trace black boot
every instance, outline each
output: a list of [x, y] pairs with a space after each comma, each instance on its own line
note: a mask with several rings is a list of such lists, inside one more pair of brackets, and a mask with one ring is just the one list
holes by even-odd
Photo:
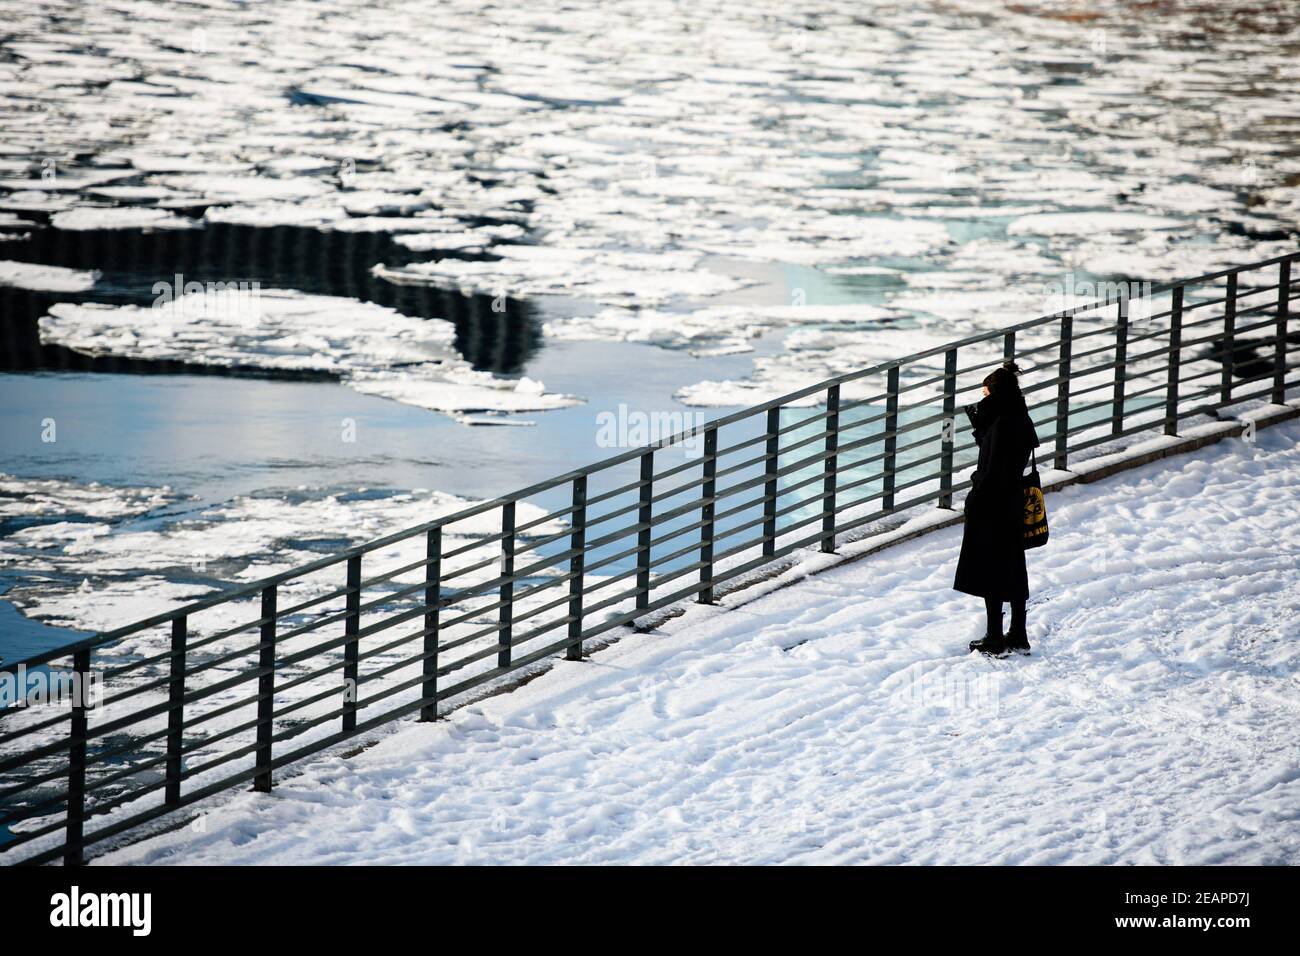
[[1027, 656], [1031, 653], [1030, 645], [1027, 638], [1027, 634], [1024, 601], [1014, 601], [1012, 605], [1012, 617], [1010, 627], [1005, 637], [1005, 645], [1008, 650]]
[[1000, 635], [986, 634], [983, 638], [969, 643], [970, 652], [978, 651], [991, 656], [1000, 657], [1008, 653], [1008, 649], [1004, 638]]
[[1026, 631], [1023, 627], [1017, 628], [1013, 625], [1009, 630], [1004, 639], [1004, 645], [1006, 650], [1026, 656], [1030, 655], [1031, 650]]
[[971, 653], [977, 651], [994, 656], [1003, 656], [1007, 651], [1002, 631], [1002, 601], [991, 598], [986, 598], [986, 607], [987, 623], [985, 635], [981, 639], [970, 642], [969, 646]]

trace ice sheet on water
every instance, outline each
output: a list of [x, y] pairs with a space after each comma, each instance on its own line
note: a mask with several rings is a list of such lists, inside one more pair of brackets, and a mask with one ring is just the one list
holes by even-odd
[[[822, 329], [795, 330], [785, 338], [785, 353], [755, 358], [753, 375], [743, 380], [706, 380], [680, 388], [674, 396], [687, 406], [719, 406], [748, 405], [768, 401], [836, 376], [887, 363], [903, 354], [935, 348], [951, 341], [951, 334], [940, 328], [888, 328], [876, 330], [859, 330], [830, 327]], [[864, 399], [881, 394], [881, 375], [848, 383], [841, 390], [845, 399]], [[924, 363], [908, 365], [907, 372], [913, 374], [942, 369], [942, 355]], [[807, 406], [824, 401], [825, 393], [815, 393], [791, 404]]]
[[746, 281], [701, 269], [702, 254], [679, 251], [649, 253], [594, 249], [557, 249], [549, 246], [497, 245], [490, 250], [499, 258], [493, 261], [473, 261], [449, 258], [397, 268], [378, 266], [373, 270], [377, 276], [401, 282], [438, 280], [444, 283], [494, 294], [506, 288], [513, 295], [563, 294], [603, 303], [624, 303], [634, 301], [650, 305], [688, 297], [708, 296], [745, 287]]
[[51, 224], [57, 228], [71, 231], [145, 229], [191, 229], [197, 225], [194, 221], [163, 209], [138, 207], [92, 206], [84, 206], [57, 213], [51, 218]]
[[0, 518], [72, 516], [101, 519], [129, 517], [146, 513], [174, 501], [176, 497], [169, 488], [125, 488], [93, 483], [86, 484], [56, 479], [23, 479], [0, 472]]
[[148, 360], [176, 360], [206, 365], [329, 372], [359, 391], [450, 413], [488, 411], [511, 412], [556, 408], [579, 401], [573, 397], [546, 393], [540, 383], [499, 378], [473, 369], [454, 349], [455, 329], [450, 323], [407, 317], [393, 309], [348, 298], [305, 294], [296, 291], [235, 288], [197, 290], [174, 298], [164, 294], [155, 306], [60, 303], [38, 322], [42, 341], [61, 345], [89, 354], [113, 354]]
[[1018, 218], [1008, 226], [1008, 235], [1086, 236], [1099, 233], [1109, 234], [1129, 232], [1143, 234], [1156, 230], [1186, 228], [1187, 222], [1178, 219], [1131, 212], [1095, 212], [1091, 213], [1066, 213], [1029, 215]]
[[719, 354], [719, 349], [730, 352], [750, 350], [749, 342], [771, 328], [802, 325], [833, 325], [847, 328], [880, 325], [902, 318], [905, 313], [891, 308], [850, 304], [837, 305], [743, 306], [714, 306], [679, 312], [652, 310], [605, 309], [591, 317], [578, 317], [543, 324], [548, 337], [573, 340], [622, 340], [690, 350], [696, 354]]
[[358, 391], [449, 414], [467, 424], [481, 424], [485, 419], [470, 417], [471, 412], [495, 412], [505, 414], [556, 409], [579, 403], [580, 399], [573, 396], [546, 392], [541, 382], [525, 377], [516, 380], [500, 378], [462, 363], [425, 377], [403, 373], [385, 372], [354, 374], [349, 380], [350, 386]]
[[282, 226], [321, 227], [347, 216], [347, 211], [338, 203], [327, 200], [323, 202], [301, 202], [281, 201], [259, 202], [227, 206], [211, 206], [204, 212], [205, 221], [238, 225], [266, 227]]
[[1263, 242], [1253, 241], [1244, 236], [1212, 246], [1170, 243], [1154, 236], [1127, 243], [1104, 241], [1086, 241], [1070, 254], [1069, 260], [1079, 268], [1103, 276], [1122, 276], [1139, 275], [1154, 282], [1167, 282], [1194, 275], [1206, 274], [1228, 268], [1254, 258], [1265, 259], [1295, 251], [1295, 245], [1285, 241]]
[[98, 271], [77, 270], [64, 267], [0, 260], [0, 286], [8, 286], [36, 291], [73, 293], [85, 291], [93, 287], [99, 275]]

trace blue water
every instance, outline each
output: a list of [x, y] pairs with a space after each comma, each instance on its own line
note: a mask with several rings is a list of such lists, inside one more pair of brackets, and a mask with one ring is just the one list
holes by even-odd
[[[56, 627], [25, 617], [9, 602], [0, 599], [0, 665], [6, 660], [15, 661], [38, 653], [43, 650], [85, 637], [90, 634], [69, 628]], [[0, 692], [0, 709], [12, 702]], [[7, 584], [0, 588], [0, 593], [7, 589]], [[0, 575], [1, 582], [7, 575]]]
[[[58, 478], [132, 486], [171, 486], [177, 493], [197, 498], [165, 510], [166, 520], [243, 494], [308, 487], [332, 490], [431, 488], [478, 499], [504, 494], [621, 450], [598, 445], [598, 415], [624, 404], [635, 410], [696, 415], [670, 397], [677, 388], [701, 378], [739, 376], [749, 372], [752, 354], [697, 361], [682, 353], [626, 343], [567, 342], [544, 346], [532, 355], [525, 373], [546, 382], [547, 389], [585, 397], [584, 405], [517, 417], [535, 423], [530, 426], [466, 426], [438, 413], [359, 393], [332, 382], [294, 382], [183, 375], [120, 375], [72, 372], [0, 373], [0, 470], [26, 478]], [[76, 632], [31, 623], [0, 598], [0, 655], [11, 660], [76, 639]], [[25, 578], [23, 567], [0, 572], [0, 585]], [[355, 420], [355, 443], [341, 441], [342, 421]], [[45, 419], [56, 422], [56, 441], [41, 441]], [[536, 500], [561, 506], [562, 493]], [[709, 419], [731, 409], [707, 409]]]

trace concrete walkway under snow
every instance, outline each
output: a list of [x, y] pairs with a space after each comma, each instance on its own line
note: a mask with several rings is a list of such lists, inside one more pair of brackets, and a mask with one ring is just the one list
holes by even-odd
[[318, 759], [265, 795], [244, 793], [221, 799], [194, 824], [101, 857], [107, 863], [1300, 863], [1300, 679], [1300, 422], [1293, 421], [1090, 484], [1049, 495], [1052, 543], [1031, 555], [1030, 659], [986, 660], [965, 650], [982, 625], [980, 602], [949, 590], [962, 529], [941, 530], [729, 609], [695, 607], [657, 632], [631, 635], [582, 663], [563, 663], [516, 691], [461, 708], [439, 724], [409, 724], [359, 755]]

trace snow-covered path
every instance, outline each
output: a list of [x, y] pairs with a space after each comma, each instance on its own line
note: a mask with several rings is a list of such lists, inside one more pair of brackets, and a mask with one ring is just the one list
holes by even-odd
[[1085, 486], [1051, 494], [1052, 543], [1031, 556], [1031, 657], [992, 661], [966, 653], [965, 643], [980, 630], [980, 602], [949, 590], [961, 528], [940, 531], [730, 609], [697, 608], [657, 632], [629, 637], [582, 663], [560, 663], [524, 688], [459, 710], [437, 725], [409, 725], [359, 756], [319, 760], [266, 795], [237, 794], [191, 825], [101, 858], [109, 863], [1300, 863], [1300, 676], [1300, 422], [1294, 421]]

